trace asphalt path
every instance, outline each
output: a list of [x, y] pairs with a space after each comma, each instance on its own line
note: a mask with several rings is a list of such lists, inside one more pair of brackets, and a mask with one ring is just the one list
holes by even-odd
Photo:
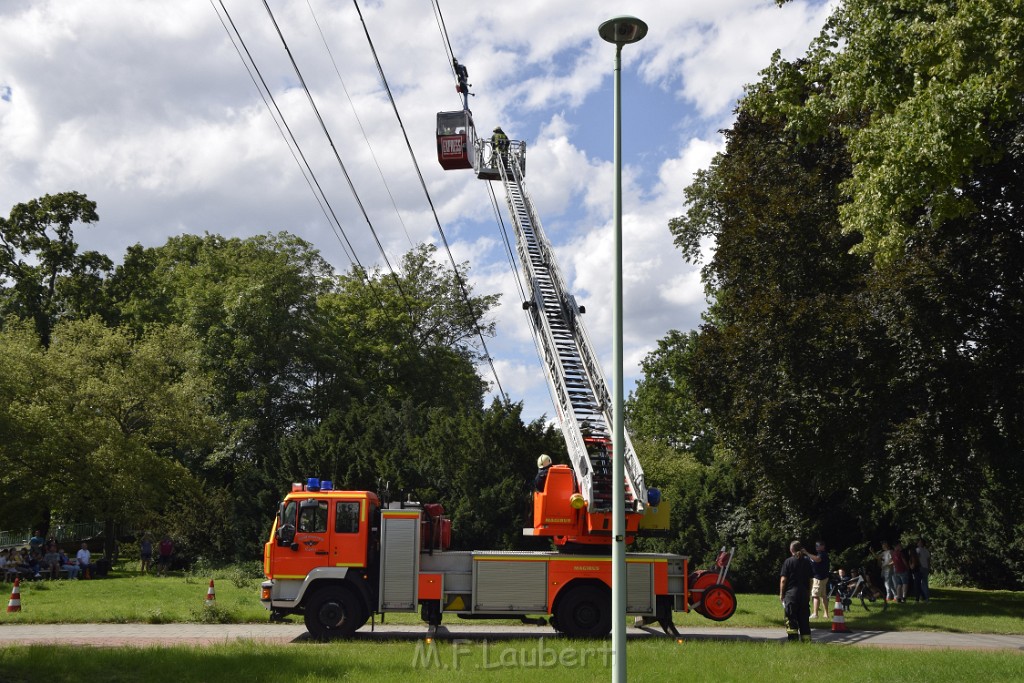
[[[94, 624], [0, 625], [0, 646], [42, 644], [113, 647], [126, 645], [135, 646], [202, 645], [243, 641], [281, 643], [313, 642], [300, 622], [220, 625], [198, 624]], [[925, 649], [1016, 650], [1024, 653], [1024, 636], [1007, 635], [901, 631], [853, 631], [844, 633], [816, 630], [813, 635], [814, 642], [835, 645]], [[366, 626], [355, 634], [354, 639], [363, 641], [386, 640], [416, 641], [431, 636], [438, 640], [497, 641], [561, 637], [549, 626], [524, 625], [498, 626], [454, 622], [443, 625], [433, 632], [423, 626], [380, 624]], [[680, 638], [684, 641], [780, 642], [786, 639], [782, 629], [708, 627], [680, 629]], [[629, 627], [626, 634], [629, 639], [668, 638], [657, 628]]]

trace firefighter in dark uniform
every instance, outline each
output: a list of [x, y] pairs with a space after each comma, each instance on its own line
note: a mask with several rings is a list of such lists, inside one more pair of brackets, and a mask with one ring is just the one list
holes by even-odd
[[784, 610], [787, 635], [789, 640], [811, 641], [809, 602], [813, 568], [800, 541], [793, 541], [790, 545], [791, 556], [784, 561], [780, 573], [780, 597]]
[[538, 467], [538, 471], [535, 478], [535, 487], [538, 492], [543, 492], [548, 472], [552, 464], [551, 458], [547, 454], [543, 454], [538, 457], [537, 463]]

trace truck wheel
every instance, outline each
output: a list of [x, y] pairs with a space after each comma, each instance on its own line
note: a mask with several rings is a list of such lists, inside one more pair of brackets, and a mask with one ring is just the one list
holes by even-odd
[[711, 620], [718, 621], [724, 621], [728, 619], [734, 614], [737, 605], [735, 595], [729, 586], [722, 584], [718, 584], [707, 588], [704, 594], [700, 613]]
[[315, 639], [322, 640], [349, 636], [365, 623], [362, 607], [352, 592], [338, 587], [329, 587], [317, 591], [305, 606], [304, 619], [307, 630]]
[[607, 589], [603, 590], [595, 586], [586, 585], [574, 588], [559, 601], [555, 615], [558, 629], [567, 636], [581, 638], [603, 638], [611, 631], [611, 596]]

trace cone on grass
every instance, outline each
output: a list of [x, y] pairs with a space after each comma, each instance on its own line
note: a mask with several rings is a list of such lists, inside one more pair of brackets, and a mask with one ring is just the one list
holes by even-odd
[[7, 613], [17, 612], [21, 612], [20, 587], [20, 578], [15, 578], [11, 594], [7, 608]]
[[832, 632], [837, 633], [846, 633], [850, 632], [845, 623], [844, 610], [842, 601], [837, 594], [834, 609], [832, 623]]
[[214, 580], [211, 578], [205, 600], [205, 606], [211, 606], [215, 604], [215, 599]]

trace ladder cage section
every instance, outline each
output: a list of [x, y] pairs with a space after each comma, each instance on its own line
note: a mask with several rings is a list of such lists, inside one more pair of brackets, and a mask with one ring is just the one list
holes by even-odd
[[[570, 294], [525, 186], [520, 159], [526, 148], [513, 147], [508, 154], [501, 155], [496, 169], [505, 188], [507, 204], [516, 234], [517, 250], [523, 271], [529, 283], [532, 300], [523, 305], [528, 306], [535, 340], [546, 370], [547, 380], [570, 456], [571, 463], [591, 512], [608, 512], [612, 506], [612, 404], [606, 382], [581, 318], [581, 311], [574, 297]], [[624, 446], [626, 506], [640, 512], [646, 507], [647, 495], [643, 472], [627, 433]]]

